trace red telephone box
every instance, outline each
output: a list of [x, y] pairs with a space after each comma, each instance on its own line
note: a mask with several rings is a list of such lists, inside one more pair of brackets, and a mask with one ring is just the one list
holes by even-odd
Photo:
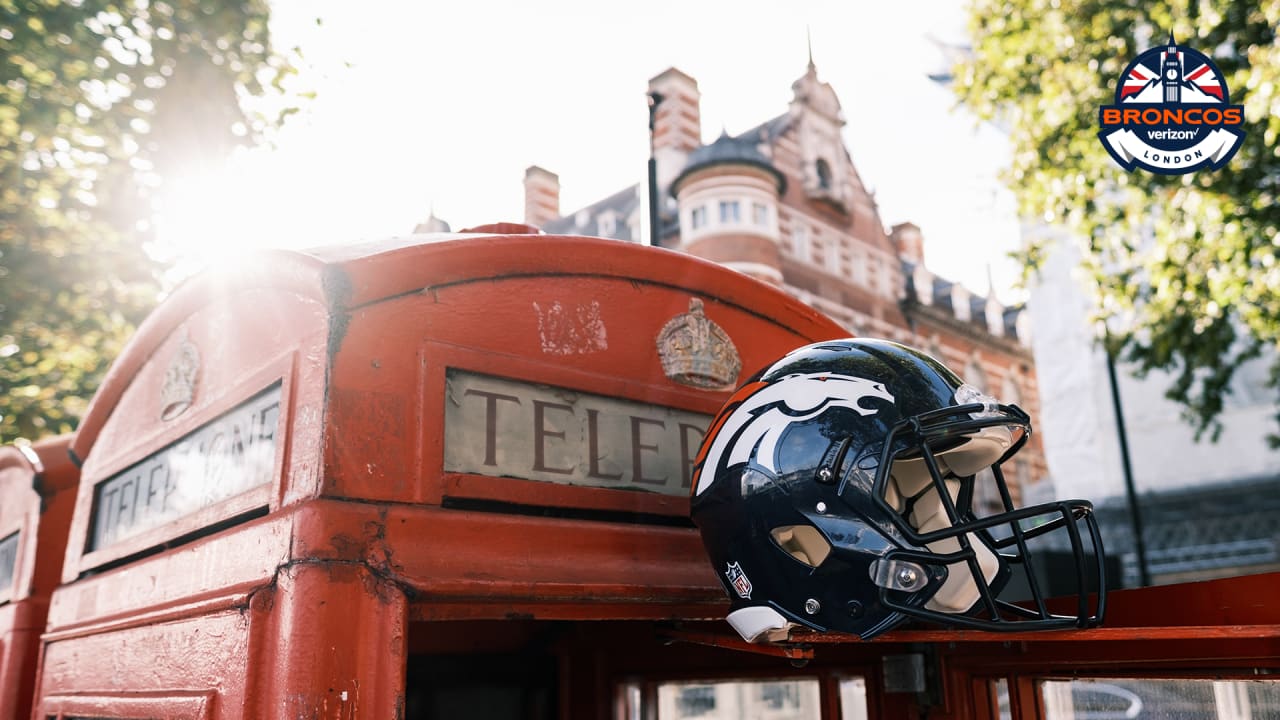
[[[39, 686], [38, 717], [190, 717], [194, 718], [395, 717], [459, 700], [447, 690], [418, 697], [460, 665], [434, 670], [441, 657], [491, 647], [508, 658], [481, 662], [533, 696], [561, 686], [595, 687], [587, 667], [555, 670], [555, 644], [569, 621], [718, 618], [724, 601], [686, 514], [691, 462], [710, 417], [745, 376], [795, 346], [847, 333], [793, 298], [727, 269], [677, 253], [602, 240], [513, 234], [425, 241], [420, 237], [311, 253], [276, 252], [230, 276], [207, 277], [184, 286], [145, 323], [101, 386], [71, 447], [84, 469], [60, 587], [52, 601]], [[541, 671], [509, 658], [513, 652], [549, 661]], [[547, 705], [569, 710], [567, 695]]]
[[78, 472], [67, 452], [70, 436], [61, 436], [26, 446], [7, 446], [0, 448], [0, 720], [12, 720], [29, 717], [41, 635], [44, 630], [50, 595], [61, 580], [61, 569], [77, 486]]
[[727, 605], [687, 514], [690, 464], [707, 423], [737, 383], [790, 348], [847, 333], [788, 295], [724, 268], [676, 253], [604, 240], [526, 235], [507, 228], [469, 235], [407, 238], [307, 253], [273, 252], [230, 275], [205, 277], [180, 289], [141, 328], [96, 395], [70, 449], [83, 465], [60, 585], [51, 600], [34, 700], [38, 720], [117, 718], [763, 718], [1067, 718], [1102, 717], [1074, 698], [1079, 679], [1108, 681], [1083, 687], [1136, 719], [1165, 689], [1135, 687], [1132, 677], [1225, 682], [1222, 708], [1265, 707], [1271, 690], [1237, 684], [1278, 667], [1277, 575], [1114, 594], [1107, 626], [1099, 630], [1009, 635], [908, 628], [865, 642], [833, 636], [798, 637], [791, 645], [744, 646], [723, 621]]

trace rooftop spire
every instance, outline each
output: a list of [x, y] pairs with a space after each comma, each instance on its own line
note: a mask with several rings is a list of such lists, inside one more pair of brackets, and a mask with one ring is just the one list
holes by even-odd
[[808, 64], [807, 66], [810, 71], [815, 70], [816, 68], [813, 58], [812, 45], [810, 28], [807, 24], [806, 29], [806, 36], [808, 55]]

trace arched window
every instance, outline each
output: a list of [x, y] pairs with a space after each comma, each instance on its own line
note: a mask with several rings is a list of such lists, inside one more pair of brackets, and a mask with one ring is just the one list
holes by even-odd
[[1021, 383], [1017, 374], [1014, 370], [1005, 375], [1002, 386], [1001, 395], [998, 399], [1003, 403], [1008, 404], [1014, 404], [1022, 406], [1022, 400]]
[[831, 189], [832, 176], [829, 164], [823, 159], [818, 159], [815, 164], [815, 169], [818, 181], [819, 188], [826, 190]]
[[981, 365], [979, 357], [975, 354], [970, 357], [966, 365], [963, 378], [964, 381], [984, 392], [989, 392], [987, 376]]

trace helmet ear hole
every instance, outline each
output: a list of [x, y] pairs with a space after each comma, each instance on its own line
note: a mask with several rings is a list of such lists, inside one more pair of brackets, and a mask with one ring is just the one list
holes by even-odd
[[816, 567], [822, 564], [831, 552], [831, 546], [819, 530], [809, 525], [778, 526], [771, 531], [771, 536], [776, 544], [795, 559], [811, 567]]

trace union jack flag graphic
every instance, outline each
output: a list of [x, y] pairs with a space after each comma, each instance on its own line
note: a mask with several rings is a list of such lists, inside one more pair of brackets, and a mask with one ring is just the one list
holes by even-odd
[[1121, 91], [1121, 99], [1128, 99], [1129, 97], [1140, 93], [1149, 86], [1158, 75], [1151, 72], [1143, 66], [1139, 65], [1135, 65], [1124, 79], [1124, 81]]
[[1216, 97], [1219, 101], [1223, 101], [1223, 91], [1217, 75], [1208, 63], [1204, 63], [1186, 75], [1185, 81], [1198, 88], [1201, 92]]
[[[1153, 54], [1143, 61], [1134, 64], [1123, 78], [1119, 94], [1122, 103], [1169, 103], [1169, 96], [1162, 91], [1162, 79], [1161, 68], [1170, 54], [1162, 50], [1158, 55]], [[1181, 92], [1176, 94], [1174, 102], [1212, 103], [1224, 102], [1224, 93], [1218, 75], [1209, 63], [1202, 62], [1177, 78], [1176, 85], [1181, 87]], [[1186, 54], [1180, 50], [1176, 52], [1176, 66], [1185, 68]]]

